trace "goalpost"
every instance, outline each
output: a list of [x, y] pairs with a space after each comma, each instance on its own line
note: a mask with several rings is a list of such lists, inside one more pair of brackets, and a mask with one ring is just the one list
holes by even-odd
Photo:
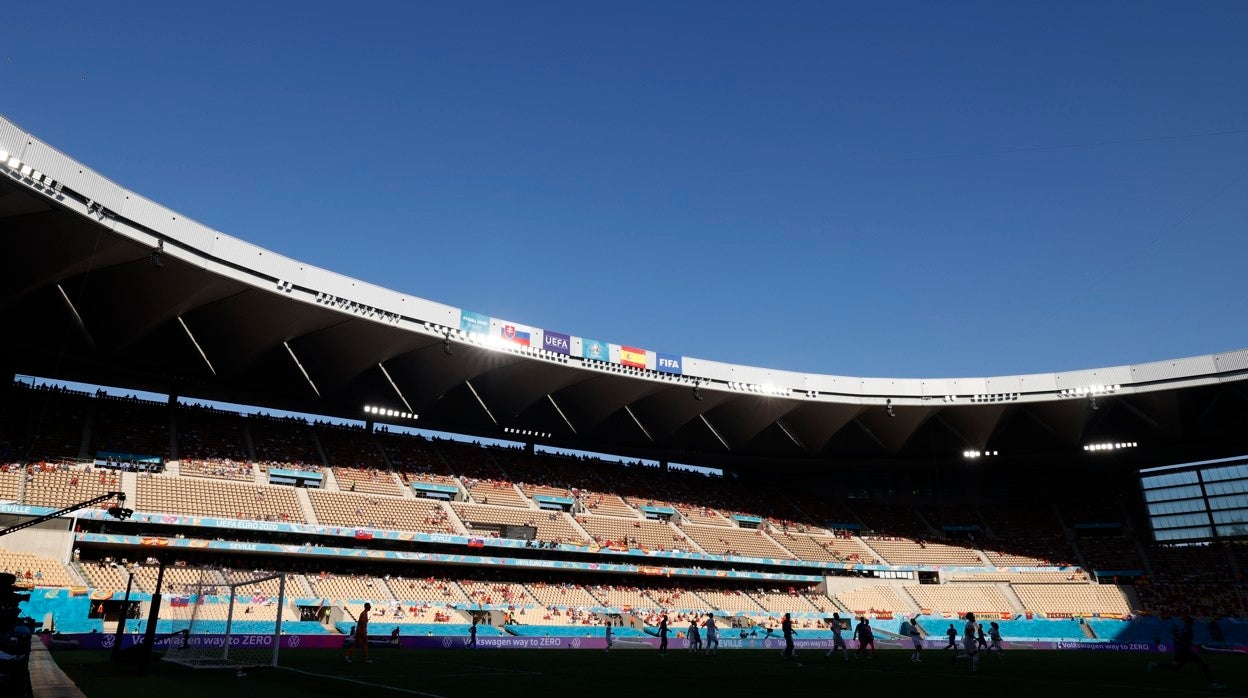
[[236, 572], [202, 569], [194, 580], [182, 584], [166, 593], [160, 616], [169, 621], [168, 630], [162, 630], [161, 634], [170, 633], [168, 648], [163, 660], [193, 668], [237, 668], [277, 666], [286, 598], [285, 575], [266, 572]]

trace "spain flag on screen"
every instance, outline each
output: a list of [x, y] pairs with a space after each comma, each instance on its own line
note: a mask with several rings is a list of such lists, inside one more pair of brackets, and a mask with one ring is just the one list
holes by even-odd
[[626, 366], [643, 369], [646, 369], [646, 362], [647, 354], [646, 350], [624, 346], [620, 347], [620, 363]]

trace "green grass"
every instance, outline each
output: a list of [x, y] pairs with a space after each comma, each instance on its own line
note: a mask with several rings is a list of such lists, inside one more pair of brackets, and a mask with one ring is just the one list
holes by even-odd
[[1227, 689], [1209, 691], [1198, 668], [1190, 665], [1180, 672], [1144, 671], [1148, 659], [1168, 660], [1165, 656], [1128, 653], [1014, 651], [1003, 659], [983, 658], [979, 673], [971, 674], [968, 661], [951, 662], [947, 655], [929, 651], [926, 662], [914, 665], [903, 651], [881, 651], [879, 659], [867, 661], [825, 661], [822, 653], [800, 651], [796, 662], [783, 661], [776, 650], [726, 650], [713, 659], [678, 651], [662, 658], [652, 650], [621, 650], [608, 653], [590, 650], [478, 650], [416, 651], [373, 649], [374, 663], [344, 663], [340, 652], [329, 650], [293, 650], [282, 653], [283, 669], [250, 670], [241, 678], [232, 670], [191, 670], [154, 661], [147, 676], [137, 677], [131, 668], [111, 666], [106, 652], [55, 651], [54, 658], [89, 698], [132, 698], [140, 695], [173, 698], [289, 698], [428, 695], [455, 698], [482, 696], [582, 696], [592, 698], [657, 695], [736, 696], [825, 696], [851, 691], [853, 695], [1030, 697], [1077, 696], [1085, 698], [1238, 695], [1248, 692], [1248, 656], [1206, 655], [1216, 677]]

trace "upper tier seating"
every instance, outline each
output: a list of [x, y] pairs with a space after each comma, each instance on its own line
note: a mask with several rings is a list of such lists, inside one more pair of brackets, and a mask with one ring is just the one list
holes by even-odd
[[[113, 470], [38, 464], [27, 465], [24, 501], [25, 505], [60, 508], [100, 496], [112, 491], [120, 491], [120, 476]], [[110, 500], [94, 506], [99, 509], [105, 509], [117, 502]], [[17, 473], [10, 473], [15, 478], [21, 478]]]
[[141, 475], [138, 479], [136, 509], [143, 511], [214, 517], [303, 523], [305, 518], [292, 488], [279, 486], [257, 486], [160, 475]]
[[368, 575], [337, 575], [329, 573], [323, 573], [319, 575], [308, 575], [308, 580], [313, 591], [316, 596], [328, 598], [333, 602], [342, 602], [352, 600], [375, 600], [386, 603], [392, 603], [397, 600], [391, 595], [384, 579]]
[[543, 604], [547, 606], [574, 607], [589, 607], [602, 606], [601, 602], [579, 584], [567, 583], [532, 582], [526, 585], [531, 594]]
[[13, 551], [0, 547], [0, 572], [7, 572], [16, 575], [18, 585], [31, 585], [37, 587], [67, 587], [75, 584], [69, 572], [61, 563], [54, 559], [29, 553]]
[[301, 419], [271, 417], [260, 415], [250, 415], [248, 422], [257, 461], [266, 469], [277, 468], [319, 472], [321, 468], [321, 458], [316, 446], [316, 437], [311, 426]]
[[181, 475], [245, 481], [254, 481], [254, 465], [246, 451], [245, 422], [241, 416], [235, 413], [197, 407], [181, 406], [177, 412], [179, 469]]
[[524, 584], [505, 582], [490, 582], [475, 580], [460, 580], [459, 585], [472, 603], [481, 605], [526, 606], [538, 606], [543, 605], [529, 591]]
[[901, 538], [888, 538], [864, 536], [863, 540], [888, 563], [902, 565], [934, 565], [981, 566], [986, 564], [974, 550], [956, 545]]
[[914, 608], [913, 604], [902, 597], [903, 592], [896, 587], [887, 585], [873, 585], [840, 592], [834, 595], [841, 604], [856, 614], [880, 612], [908, 613]]
[[863, 563], [875, 564], [878, 558], [868, 549], [853, 538], [826, 535], [818, 536], [801, 533], [787, 533], [773, 530], [770, 536], [800, 559], [814, 561]]
[[563, 512], [551, 512], [528, 509], [522, 510], [506, 507], [461, 503], [456, 502], [451, 504], [455, 512], [468, 528], [468, 532], [473, 535], [490, 535], [490, 529], [501, 525], [516, 526], [534, 526], [537, 530], [537, 539], [542, 541], [580, 545], [587, 545], [591, 543], [577, 529], [567, 514]]
[[22, 381], [14, 381], [7, 400], [0, 404], [0, 461], [17, 461], [25, 459], [37, 461], [52, 461], [75, 460], [79, 456], [82, 445], [88, 407], [94, 403], [87, 393], [43, 386], [34, 388]]
[[1008, 506], [988, 506], [980, 509], [996, 538], [983, 541], [983, 549], [990, 563], [999, 567], [1024, 566], [1067, 566], [1075, 564], [1076, 557], [1051, 508], [1044, 505], [1029, 506], [1015, 504]]
[[1111, 613], [1128, 614], [1132, 613], [1129, 602], [1123, 592], [1116, 586], [1100, 584], [1077, 585], [1063, 584], [1018, 584], [1012, 586], [1020, 598], [1026, 610], [1050, 614], [1076, 614]]
[[160, 457], [168, 460], [170, 449], [169, 427], [170, 412], [167, 404], [134, 399], [108, 398], [97, 399], [95, 420], [90, 433], [92, 444], [88, 452], [92, 457], [99, 451]]
[[359, 428], [322, 424], [317, 427], [316, 433], [340, 490], [346, 491], [397, 496], [403, 493], [392, 475], [384, 457], [373, 440], [371, 433]]
[[922, 609], [927, 609], [933, 612], [943, 612], [964, 613], [969, 611], [976, 612], [1010, 612], [1013, 608], [998, 588], [990, 584], [950, 584], [944, 585], [923, 584], [919, 585], [907, 585], [905, 589]]
[[331, 526], [376, 528], [434, 533], [459, 533], [444, 503], [433, 500], [308, 490], [308, 494], [318, 523]]
[[675, 550], [689, 553], [694, 549], [687, 542], [682, 534], [668, 523], [659, 521], [590, 515], [581, 515], [577, 519], [598, 544], [605, 547], [613, 545], [651, 550]]
[[468, 599], [458, 584], [453, 581], [434, 577], [412, 578], [395, 577], [386, 580], [388, 586], [393, 597], [403, 602], [417, 602], [437, 604], [467, 603]]
[[529, 500], [519, 493], [509, 480], [480, 480], [464, 477], [463, 482], [467, 487], [475, 503], [518, 508], [532, 510]]
[[716, 526], [682, 525], [681, 530], [709, 554], [738, 556], [771, 559], [793, 559], [794, 555], [775, 544], [760, 530], [752, 529], [731, 528]]

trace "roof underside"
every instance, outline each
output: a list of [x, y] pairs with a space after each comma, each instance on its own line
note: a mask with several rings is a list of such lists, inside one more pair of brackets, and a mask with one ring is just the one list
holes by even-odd
[[960, 458], [963, 450], [998, 450], [1004, 455], [1073, 454], [1092, 441], [1136, 441], [1148, 447], [1150, 463], [1243, 452], [1248, 428], [1248, 388], [1242, 380], [1221, 380], [1178, 389], [1060, 401], [977, 404], [868, 405], [774, 397], [668, 383], [453, 342], [448, 355], [441, 338], [289, 298], [277, 288], [264, 289], [165, 255], [157, 267], [150, 249], [5, 177], [0, 183], [0, 227], [5, 254], [0, 255], [0, 305], [5, 329], [0, 335], [0, 367], [13, 372], [364, 420], [363, 405], [378, 405], [420, 415], [413, 426], [495, 438], [532, 439], [503, 431], [510, 429], [545, 435], [536, 440], [550, 445], [732, 468], [784, 461], [827, 462], [916, 462]]

